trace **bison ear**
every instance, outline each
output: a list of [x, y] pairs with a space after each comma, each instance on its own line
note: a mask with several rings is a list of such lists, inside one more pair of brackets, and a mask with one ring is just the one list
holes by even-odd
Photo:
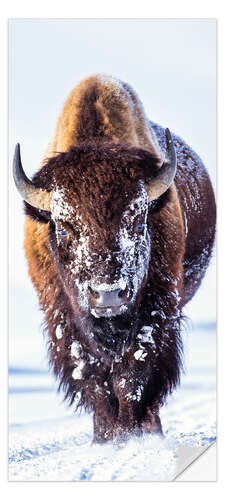
[[25, 215], [29, 216], [32, 219], [41, 223], [45, 223], [44, 224], [48, 223], [51, 219], [51, 212], [40, 209], [37, 208], [31, 205], [26, 202], [24, 202], [24, 209]]

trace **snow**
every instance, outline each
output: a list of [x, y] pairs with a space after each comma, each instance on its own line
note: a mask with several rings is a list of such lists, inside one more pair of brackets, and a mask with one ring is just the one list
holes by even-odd
[[74, 369], [72, 373], [72, 377], [74, 380], [78, 380], [82, 379], [82, 370], [85, 364], [83, 360], [80, 360], [76, 367]]
[[[122, 278], [120, 278], [120, 279], [112, 284], [102, 283], [98, 284], [94, 283], [93, 288], [96, 291], [102, 291], [100, 290], [107, 291], [111, 291], [119, 289], [124, 290], [125, 290], [126, 286], [127, 286], [126, 281]], [[92, 283], [91, 284], [92, 286]]]
[[147, 351], [146, 353], [143, 347], [142, 349], [140, 349], [136, 351], [135, 351], [134, 355], [135, 359], [140, 361], [144, 361], [144, 359], [147, 355]]
[[126, 379], [124, 378], [122, 378], [118, 385], [120, 386], [118, 387], [124, 388], [125, 387]]
[[78, 341], [74, 341], [71, 345], [71, 356], [78, 358], [79, 358], [81, 349], [80, 343]]
[[96, 309], [91, 309], [91, 313], [94, 317], [98, 318], [101, 316], [94, 310]]
[[74, 211], [70, 205], [66, 202], [65, 198], [65, 194], [63, 190], [57, 187], [52, 191], [51, 208], [51, 212], [53, 220], [55, 221], [59, 220], [64, 221], [69, 221], [74, 215]]
[[55, 332], [55, 334], [58, 340], [62, 339], [63, 335], [63, 331], [61, 325], [57, 325]]
[[152, 336], [153, 328], [154, 327], [148, 326], [143, 326], [141, 329], [141, 333], [137, 335], [137, 338], [141, 340], [143, 342], [154, 343], [154, 340]]
[[[182, 375], [181, 385], [168, 399], [160, 414], [165, 438], [148, 435], [132, 438], [126, 443], [117, 446], [110, 443], [102, 445], [92, 444], [93, 427], [91, 414], [73, 414], [73, 408], [68, 408], [62, 403], [63, 395], [56, 392], [56, 384], [47, 371], [47, 365], [41, 352], [41, 338], [39, 338], [39, 349], [36, 353], [36, 362], [32, 365], [32, 358], [24, 354], [24, 359], [20, 355], [18, 367], [10, 366], [9, 387], [9, 480], [14, 481], [58, 481], [60, 476], [60, 481], [109, 481], [172, 480], [176, 473], [176, 463], [179, 445], [194, 446], [206, 446], [215, 440], [216, 435], [215, 414], [216, 408], [215, 397], [216, 357], [215, 324], [207, 324], [192, 328], [188, 327], [184, 333], [186, 374]], [[82, 368], [79, 363], [78, 368]]]

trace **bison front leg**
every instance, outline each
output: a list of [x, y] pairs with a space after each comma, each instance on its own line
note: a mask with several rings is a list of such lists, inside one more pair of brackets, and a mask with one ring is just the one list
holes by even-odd
[[135, 403], [129, 393], [125, 399], [119, 391], [114, 399], [114, 405], [105, 400], [98, 400], [98, 404], [95, 405], [95, 409], [93, 422], [94, 426], [94, 442], [104, 442], [108, 440], [120, 441], [126, 439], [131, 433], [140, 434], [141, 429], [138, 423], [136, 407]]
[[137, 405], [132, 401], [125, 401], [121, 399], [119, 401], [119, 412], [117, 421], [115, 426], [113, 430], [113, 437], [118, 440], [128, 439], [127, 438], [132, 435], [141, 435], [141, 428], [138, 421], [138, 416]]
[[112, 438], [118, 440], [125, 439], [131, 435], [140, 435], [142, 431], [140, 424], [141, 403], [143, 390], [143, 385], [136, 378], [130, 377], [128, 379], [124, 377], [117, 378], [114, 384], [114, 388], [115, 394], [118, 400], [118, 416], [113, 429], [113, 433]]
[[119, 438], [125, 438], [132, 434], [139, 435], [143, 433], [147, 433], [163, 435], [161, 421], [159, 415], [149, 408], [146, 409], [143, 401], [137, 402], [135, 399], [136, 394], [132, 394], [134, 399], [129, 400], [129, 397], [132, 397], [129, 392], [127, 399], [120, 398], [119, 403], [119, 411], [118, 418], [116, 424], [114, 428], [114, 437]]
[[96, 443], [102, 443], [111, 439], [112, 439], [113, 430], [115, 426], [116, 420], [115, 412], [113, 407], [109, 404], [106, 405], [104, 400], [104, 406], [96, 408], [94, 412], [93, 421], [93, 431], [94, 429], [93, 442]]
[[162, 428], [160, 418], [157, 411], [147, 406], [145, 393], [146, 383], [147, 382], [145, 376], [142, 377], [140, 372], [138, 372], [129, 377], [129, 379], [125, 378], [125, 376], [116, 381], [115, 388], [115, 392], [117, 396], [119, 404], [118, 417], [113, 430], [113, 438], [122, 439], [127, 437], [132, 434], [139, 435], [143, 433], [157, 433], [162, 435]]
[[109, 439], [108, 434], [110, 433], [111, 427], [106, 417], [100, 414], [94, 413], [93, 420], [93, 426], [94, 430], [93, 443], [103, 443]]
[[94, 431], [93, 440], [94, 443], [103, 443], [111, 439], [112, 431], [114, 427], [117, 415], [117, 406], [106, 396], [105, 396], [104, 392], [99, 390], [97, 396], [94, 401], [93, 431]]

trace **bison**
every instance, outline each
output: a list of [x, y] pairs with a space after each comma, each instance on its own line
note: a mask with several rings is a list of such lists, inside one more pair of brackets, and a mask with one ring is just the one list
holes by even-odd
[[44, 311], [49, 340], [49, 357], [51, 366], [70, 403], [93, 411], [94, 441], [119, 440], [128, 437], [131, 433], [162, 432], [159, 411], [167, 396], [179, 382], [182, 365], [182, 343], [181, 334], [182, 308], [191, 299], [201, 283], [210, 259], [215, 235], [215, 200], [208, 174], [201, 160], [183, 140], [149, 120], [137, 95], [127, 83], [104, 75], [94, 75], [84, 80], [73, 89], [64, 106], [58, 121], [54, 137], [47, 150], [43, 163], [31, 181], [25, 175], [21, 161], [19, 144], [16, 146], [14, 158], [14, 180], [25, 204], [25, 250], [31, 279], [38, 294], [41, 307]]

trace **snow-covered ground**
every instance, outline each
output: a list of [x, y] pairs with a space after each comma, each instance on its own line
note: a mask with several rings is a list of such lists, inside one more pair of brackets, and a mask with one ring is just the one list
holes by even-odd
[[99, 445], [92, 445], [92, 416], [86, 414], [74, 415], [73, 410], [62, 403], [63, 395], [56, 392], [56, 384], [48, 372], [42, 335], [32, 325], [38, 325], [40, 314], [31, 318], [29, 314], [29, 297], [20, 293], [21, 304], [18, 306], [18, 292], [17, 301], [17, 334], [10, 336], [9, 399], [9, 479], [15, 481], [29, 480], [55, 481], [158, 480], [172, 480], [176, 474], [178, 449], [180, 445], [193, 446], [206, 446], [215, 440], [216, 435], [215, 416], [216, 407], [215, 400], [216, 357], [215, 324], [188, 325], [184, 333], [186, 374], [183, 375], [181, 385], [168, 399], [167, 405], [162, 408], [161, 416], [165, 438], [146, 436], [142, 438], [134, 438], [119, 447], [111, 444]]

